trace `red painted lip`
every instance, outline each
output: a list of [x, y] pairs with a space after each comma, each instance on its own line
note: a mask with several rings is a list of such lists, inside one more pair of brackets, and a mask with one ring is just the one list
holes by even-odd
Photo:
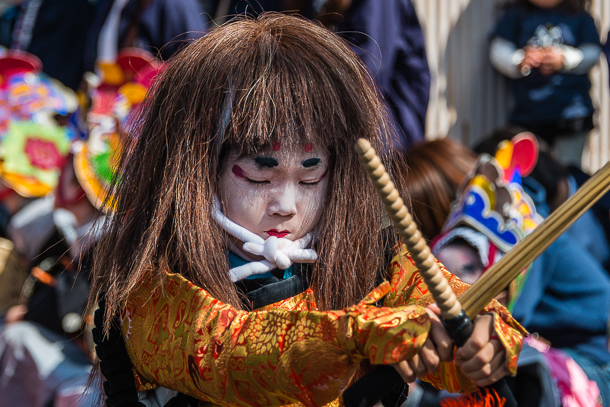
[[279, 238], [283, 238], [284, 237], [290, 233], [291, 232], [287, 230], [281, 231], [279, 231], [275, 229], [273, 229], [263, 232], [266, 233], [270, 236], [274, 236]]

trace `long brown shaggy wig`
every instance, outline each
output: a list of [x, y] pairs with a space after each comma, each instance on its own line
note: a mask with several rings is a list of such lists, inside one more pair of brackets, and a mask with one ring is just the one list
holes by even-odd
[[383, 266], [382, 206], [354, 151], [355, 141], [360, 137], [367, 137], [391, 169], [390, 139], [392, 132], [384, 106], [366, 68], [345, 42], [323, 27], [299, 18], [265, 13], [257, 18], [240, 18], [223, 25], [192, 44], [171, 60], [148, 96], [129, 143], [121, 160], [123, 171], [112, 192], [115, 211], [97, 248], [90, 302], [91, 308], [100, 292], [106, 295], [106, 324], [122, 307], [126, 299], [143, 279], [155, 279], [162, 284], [165, 270], [178, 273], [209, 292], [214, 297], [237, 308], [243, 308], [237, 291], [229, 278], [224, 234], [212, 218], [210, 206], [229, 152], [249, 154], [266, 149], [273, 143], [317, 143], [330, 154], [329, 187], [315, 245], [319, 257], [314, 265], [310, 282], [320, 309], [338, 309], [356, 303], [374, 286], [376, 277]]

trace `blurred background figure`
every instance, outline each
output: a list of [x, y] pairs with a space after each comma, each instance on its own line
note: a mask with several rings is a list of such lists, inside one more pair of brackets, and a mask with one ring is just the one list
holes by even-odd
[[[35, 285], [33, 274], [53, 285], [41, 268], [34, 268], [31, 274], [29, 270], [47, 256], [60, 256], [68, 249], [56, 223], [74, 222], [74, 216], [69, 212], [55, 212], [53, 193], [58, 184], [60, 174], [68, 159], [73, 133], [66, 124], [71, 115], [76, 113], [77, 107], [76, 94], [42, 73], [42, 65], [36, 57], [22, 51], [10, 50], [0, 60], [0, 189], [2, 193], [1, 205], [5, 210], [3, 229], [6, 237], [13, 245], [23, 267], [15, 269], [5, 267], [0, 275], [1, 280], [10, 280], [15, 290], [8, 291], [5, 286], [0, 294], [1, 312], [4, 326], [0, 335], [0, 399], [10, 403], [23, 402], [28, 405], [41, 405], [45, 400], [37, 397], [50, 389], [42, 386], [36, 369], [31, 369], [30, 359], [20, 344], [12, 349], [8, 342], [12, 336], [6, 327], [13, 322], [25, 320], [39, 320], [39, 314], [48, 311], [49, 301], [29, 306], [31, 290]], [[37, 355], [45, 360], [53, 360], [45, 347], [37, 347]], [[24, 340], [34, 339], [31, 330], [17, 331]], [[25, 389], [29, 391], [19, 395], [20, 399], [9, 396], [8, 391]], [[41, 319], [61, 329], [61, 321]], [[23, 358], [24, 363], [17, 363], [13, 356], [15, 352]], [[69, 349], [77, 345], [66, 344], [66, 352], [70, 353]]]
[[[577, 191], [590, 177], [577, 167], [573, 166], [566, 167], [559, 162], [545, 150], [540, 150], [537, 164], [529, 176], [524, 179], [525, 186], [536, 201], [544, 202], [544, 206], [537, 205], [539, 212], [546, 217], [555, 210]], [[610, 273], [610, 194], [606, 194], [588, 211], [583, 214], [566, 232], [592, 255]], [[518, 126], [509, 126], [498, 130], [476, 147], [477, 152], [486, 152], [493, 151], [500, 142], [510, 138], [526, 130]]]
[[509, 119], [511, 123], [523, 126], [550, 144], [556, 158], [565, 165], [581, 166], [582, 155], [589, 131], [593, 128], [593, 106], [589, 93], [591, 86], [588, 73], [599, 60], [601, 49], [600, 38], [593, 19], [586, 11], [589, 0], [518, 0], [509, 2], [494, 31], [490, 51], [491, 62], [499, 72], [511, 79], [515, 105]]
[[22, 267], [10, 267], [0, 274], [0, 280], [5, 283], [0, 285], [0, 316], [17, 303], [23, 283], [35, 258], [44, 251], [64, 251], [62, 247], [55, 247], [58, 239], [54, 222], [53, 197], [48, 195], [57, 187], [59, 174], [69, 153], [71, 138], [76, 134], [66, 124], [70, 116], [77, 112], [77, 100], [73, 92], [54, 80], [43, 74], [40, 60], [33, 55], [20, 51], [7, 51], [0, 58], [0, 236], [4, 238], [14, 250]]
[[[430, 90], [430, 74], [425, 49], [425, 41], [415, 9], [410, 0], [398, 0], [384, 1], [384, 6], [379, 8], [379, 2], [374, 0], [343, 0], [344, 7], [343, 18], [336, 23], [335, 31], [348, 40], [353, 46], [353, 50], [362, 58], [378, 85], [387, 103], [401, 139], [395, 141], [396, 149], [404, 153], [415, 143], [425, 140], [425, 122]], [[329, 6], [334, 2], [330, 1], [317, 9], [321, 21], [333, 21], [333, 9]]]
[[87, 36], [85, 58], [85, 69], [90, 71], [94, 70], [94, 65], [96, 61], [112, 62], [116, 59], [118, 50], [125, 48], [139, 48], [151, 53], [162, 60], [166, 60], [193, 40], [203, 35], [207, 27], [207, 17], [199, 3], [195, 0], [98, 0], [96, 5], [94, 18]]
[[[600, 263], [570, 235], [564, 234], [534, 262], [529, 270], [524, 271], [516, 284], [500, 299], [512, 309], [513, 314], [531, 332], [537, 332], [563, 353], [549, 352], [548, 345], [534, 344], [540, 349], [528, 348], [522, 353], [518, 375], [512, 385], [520, 406], [558, 406], [561, 396], [569, 396], [571, 390], [561, 393], [554, 383], [557, 366], [563, 364], [564, 370], [569, 357], [577, 363], [587, 386], [581, 386], [581, 395], [591, 402], [600, 391], [606, 401], [608, 385], [608, 357], [606, 327], [610, 310], [610, 282]], [[534, 226], [541, 220], [536, 213], [546, 213], [544, 199], [541, 203], [525, 194], [510, 194], [515, 188], [506, 189], [510, 181], [516, 182], [520, 177], [491, 176], [502, 172], [489, 170], [505, 165], [490, 166], [489, 162], [480, 170], [470, 172], [459, 188], [439, 188], [439, 181], [447, 186], [456, 184], [447, 174], [446, 168], [460, 168], [451, 161], [461, 162], [466, 157], [472, 157], [472, 153], [462, 155], [459, 151], [465, 148], [449, 149], [442, 155], [442, 165], [430, 165], [429, 159], [417, 160], [422, 156], [427, 156], [426, 149], [439, 141], [418, 145], [405, 157], [409, 166], [407, 175], [408, 191], [412, 193], [414, 213], [436, 207], [436, 201], [458, 200], [454, 204], [440, 235], [432, 238], [432, 245], [437, 255], [452, 272], [471, 284], [517, 242]], [[509, 228], [497, 228], [503, 233], [490, 233], [489, 224], [490, 219], [501, 219], [524, 230], [514, 235], [511, 246], [501, 242], [497, 237], [506, 235]], [[438, 395], [433, 391], [426, 391], [421, 405], [438, 405]], [[482, 215], [491, 213], [490, 209], [477, 205], [485, 202], [501, 214], [488, 218]], [[522, 182], [527, 192], [532, 181], [530, 177], [525, 177]], [[427, 192], [422, 192], [426, 185], [430, 185]], [[485, 199], [490, 192], [495, 197]], [[558, 363], [549, 366], [550, 359]], [[490, 153], [495, 154], [498, 143]], [[490, 181], [498, 185], [489, 187]], [[443, 213], [441, 208], [434, 213]], [[536, 211], [540, 204], [541, 212]]]
[[85, 69], [83, 56], [85, 52], [87, 32], [93, 21], [94, 13], [94, 7], [92, 2], [85, 0], [12, 0], [13, 6], [5, 10], [0, 21], [0, 45], [12, 49], [26, 51], [37, 56], [42, 62], [44, 72], [73, 90], [77, 89], [82, 79]]
[[[475, 168], [466, 178], [458, 190], [458, 196], [441, 232], [432, 244], [432, 250], [448, 269], [471, 285], [530, 231], [542, 221], [529, 197], [524, 193], [520, 183], [522, 175], [527, 175], [535, 164], [537, 150], [536, 139], [530, 135], [521, 135], [510, 141], [505, 141], [496, 157], [481, 155]], [[529, 356], [529, 347], [525, 345], [519, 360], [517, 377], [507, 379], [519, 406], [558, 406], [557, 390], [553, 383], [550, 371], [537, 351], [532, 349], [533, 357]], [[519, 296], [529, 270], [525, 268], [521, 273], [497, 299], [511, 310]], [[434, 401], [429, 394], [426, 406]]]
[[199, 3], [195, 0], [19, 0], [12, 0], [13, 5], [4, 11], [0, 20], [0, 45], [7, 48], [26, 51], [35, 55], [42, 61], [44, 72], [73, 90], [77, 90], [86, 71], [93, 71], [95, 61], [99, 59], [110, 62], [115, 61], [118, 49], [132, 47], [142, 48], [166, 60], [192, 40], [203, 35], [207, 24], [207, 19]]
[[407, 190], [402, 192], [402, 196], [410, 196], [413, 216], [420, 226], [420, 230], [425, 239], [429, 242], [441, 233], [442, 228], [451, 211], [452, 204], [455, 199], [458, 188], [464, 179], [474, 168], [476, 164], [476, 156], [472, 151], [453, 139], [445, 138], [417, 144], [405, 155], [405, 166], [403, 170], [408, 184]]
[[[106, 214], [112, 207], [105, 203], [107, 189], [116, 176], [117, 158], [129, 129], [130, 114], [137, 109], [160, 68], [160, 63], [151, 55], [141, 49], [122, 50], [114, 62], [101, 64], [100, 77], [92, 73], [87, 76], [90, 105], [86, 111], [87, 140], [66, 138], [66, 153], [53, 184], [54, 194], [44, 199], [51, 202], [51, 227], [56, 237], [54, 245], [29, 259], [34, 266], [22, 285], [17, 303], [6, 312], [0, 334], [0, 401], [31, 406], [89, 406], [94, 404], [97, 394], [94, 388], [87, 390], [87, 380], [94, 357], [88, 327], [92, 322], [88, 316], [83, 315], [88, 295], [93, 249], [100, 235]], [[51, 155], [52, 145], [37, 145], [39, 155]], [[40, 223], [40, 213], [30, 211], [31, 223]], [[15, 139], [6, 137], [0, 144], [1, 150], [6, 151], [8, 142]], [[35, 139], [28, 133], [21, 145], [26, 145]], [[31, 250], [32, 239], [25, 241], [27, 248]], [[9, 137], [15, 124], [9, 123]], [[3, 166], [2, 176], [8, 174]]]
[[[540, 257], [533, 262], [522, 291], [512, 310], [513, 315], [528, 331], [538, 333], [542, 341], [563, 352], [573, 359], [589, 378], [596, 383], [603, 399], [603, 405], [610, 404], [610, 356], [607, 329], [610, 318], [610, 278], [599, 261], [582, 243], [588, 239], [582, 234], [572, 235], [573, 230], [560, 236]], [[522, 178], [524, 190], [534, 203], [538, 213], [544, 217], [550, 214], [546, 190], [533, 176], [540, 171], [548, 176], [548, 171], [538, 169], [539, 162], [529, 177]], [[507, 135], [511, 133], [511, 129], [498, 131], [496, 135], [491, 137], [492, 141], [481, 143], [476, 150], [481, 153], [494, 154], [498, 146], [495, 141], [502, 138], [499, 134]]]

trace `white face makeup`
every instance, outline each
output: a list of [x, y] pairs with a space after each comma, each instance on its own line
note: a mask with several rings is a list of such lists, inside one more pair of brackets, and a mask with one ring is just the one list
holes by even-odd
[[234, 222], [264, 239], [273, 236], [297, 240], [315, 228], [320, 218], [327, 188], [328, 155], [309, 143], [294, 149], [282, 148], [276, 143], [272, 150], [256, 155], [241, 157], [231, 153], [227, 168], [221, 176], [221, 199], [224, 215]]

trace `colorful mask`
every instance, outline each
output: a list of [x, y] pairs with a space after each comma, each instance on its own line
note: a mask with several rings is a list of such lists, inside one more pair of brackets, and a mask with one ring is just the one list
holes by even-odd
[[[521, 177], [529, 174], [535, 165], [537, 158], [537, 146], [536, 141], [531, 135], [522, 133], [509, 142], [502, 142], [495, 158], [485, 154], [481, 155], [475, 170], [461, 189], [457, 202], [443, 228], [444, 233], [458, 225], [467, 225], [484, 234], [503, 252], [508, 251], [540, 223], [542, 219], [537, 213], [532, 200], [525, 194], [521, 185]], [[516, 148], [528, 144], [527, 156], [516, 156], [521, 150]], [[528, 172], [522, 174], [523, 169]]]
[[87, 142], [75, 144], [74, 165], [76, 176], [91, 202], [99, 209], [104, 209], [103, 204], [118, 167], [118, 162], [124, 143], [123, 139], [129, 132], [128, 125], [130, 116], [144, 99], [150, 85], [161, 68], [160, 63], [149, 53], [136, 49], [121, 50], [115, 63], [99, 63], [96, 68], [98, 75], [89, 75], [88, 80], [90, 88], [91, 107], [87, 114], [89, 137]]
[[0, 174], [4, 183], [21, 195], [28, 197], [39, 197], [44, 196], [53, 191], [57, 185], [59, 175], [70, 150], [70, 142], [65, 129], [51, 123], [45, 125], [29, 121], [11, 122], [1, 142], [0, 154], [3, 158], [0, 168]]
[[[476, 167], [460, 189], [457, 200], [443, 228], [443, 234], [435, 243], [435, 250], [457, 238], [462, 238], [472, 244], [472, 240], [461, 236], [458, 232], [465, 227], [470, 228], [484, 236], [490, 247], [474, 247], [480, 252], [483, 265], [487, 268], [500, 258], [502, 254], [509, 251], [529, 233], [542, 222], [542, 218], [536, 211], [534, 203], [524, 191], [521, 184], [521, 177], [529, 174], [535, 166], [538, 153], [538, 146], [535, 137], [528, 133], [521, 133], [511, 140], [500, 143], [495, 158], [483, 153], [480, 157]], [[509, 287], [509, 305], [514, 304], [527, 274], [527, 268]]]
[[59, 124], [56, 118], [61, 117], [67, 118], [75, 112], [78, 104], [75, 94], [70, 90], [41, 72], [41, 63], [35, 56], [19, 51], [7, 51], [0, 59], [0, 172], [3, 182], [21, 195], [28, 197], [41, 197], [54, 190], [58, 181], [59, 174], [69, 152], [70, 144], [70, 130], [65, 126]]

